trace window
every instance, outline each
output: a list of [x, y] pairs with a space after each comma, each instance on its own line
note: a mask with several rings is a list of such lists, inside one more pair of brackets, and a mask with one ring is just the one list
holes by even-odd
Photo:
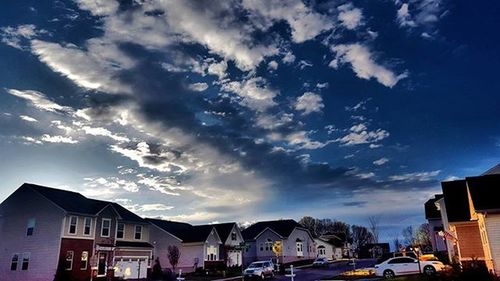
[[116, 238], [120, 238], [118, 239], [124, 238], [124, 231], [125, 227], [123, 223], [118, 223], [117, 226], [117, 231]]
[[142, 226], [138, 225], [136, 226], [135, 227], [135, 234], [134, 238], [137, 240], [140, 240], [142, 237]]
[[303, 257], [303, 244], [301, 240], [299, 239], [297, 239], [296, 244], [297, 252], [297, 256], [301, 257], [302, 255]]
[[260, 243], [260, 251], [263, 251], [264, 249], [263, 243]]
[[212, 246], [207, 247], [207, 261], [216, 261], [217, 259], [218, 251], [217, 247], [210, 245]]
[[68, 233], [71, 234], [76, 234], [77, 230], [77, 226], [78, 218], [75, 216], [70, 216], [69, 226]]
[[265, 243], [265, 250], [268, 251], [272, 250], [272, 247], [273, 243], [271, 239], [267, 239], [267, 241]]
[[110, 232], [111, 220], [109, 219], [102, 219], [101, 236], [104, 237], [108, 237], [110, 236]]
[[66, 255], [65, 264], [65, 269], [67, 270], [71, 270], [72, 268], [73, 263], [74, 253], [73, 251], [67, 251]]
[[19, 258], [19, 254], [13, 254], [11, 262], [11, 269], [12, 271], [16, 271], [17, 269]]
[[412, 258], [408, 258], [402, 257], [404, 258], [396, 258], [388, 262], [388, 264], [392, 264], [407, 263], [412, 263], [416, 262], [416, 260]]
[[80, 269], [82, 270], [86, 270], [87, 269], [88, 261], [88, 251], [83, 251], [81, 255]]
[[323, 245], [319, 246], [318, 247], [318, 254], [321, 255], [326, 255], [326, 250], [325, 246], [321, 246]]
[[91, 233], [91, 225], [92, 219], [87, 217], [84, 220], [84, 235], [90, 235]]
[[237, 239], [237, 237], [236, 232], [232, 232], [231, 235], [231, 239], [232, 241], [236, 241]]
[[35, 225], [35, 218], [30, 218], [32, 219], [28, 220], [27, 227], [26, 235], [28, 236], [32, 236], [34, 231]]
[[22, 266], [21, 270], [28, 270], [30, 257], [30, 253], [28, 251], [27, 253], [23, 253]]

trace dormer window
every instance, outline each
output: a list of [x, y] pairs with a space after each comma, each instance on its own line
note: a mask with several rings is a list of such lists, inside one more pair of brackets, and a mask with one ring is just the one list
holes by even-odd
[[102, 237], [109, 237], [110, 235], [111, 219], [102, 219], [101, 236]]
[[34, 232], [35, 224], [35, 218], [33, 218], [29, 220], [28, 219], [26, 234], [28, 236], [32, 236]]
[[232, 232], [231, 235], [231, 239], [232, 241], [236, 241], [237, 239], [237, 237], [236, 232]]
[[74, 216], [70, 216], [69, 222], [69, 226], [68, 233], [71, 234], [75, 234], [77, 233], [77, 229], [78, 217]]

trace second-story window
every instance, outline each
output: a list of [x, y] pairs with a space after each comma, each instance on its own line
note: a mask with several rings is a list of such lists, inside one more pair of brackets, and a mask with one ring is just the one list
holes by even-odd
[[21, 270], [28, 270], [30, 258], [30, 253], [28, 252], [24, 253], [23, 254], [23, 258], [22, 263]]
[[136, 227], [135, 225], [135, 239], [138, 240], [142, 239], [142, 226], [137, 225]]
[[231, 239], [232, 241], [236, 241], [237, 239], [237, 237], [236, 232], [232, 232], [231, 235]]
[[120, 239], [124, 238], [124, 233], [125, 227], [124, 223], [118, 223], [117, 226], [117, 231], [116, 238]]
[[86, 217], [84, 221], [84, 235], [90, 235], [91, 233], [91, 225], [92, 219], [88, 217]]
[[18, 264], [19, 260], [19, 254], [15, 253], [17, 254], [13, 254], [11, 262], [11, 269], [12, 271], [16, 271], [17, 269]]
[[78, 218], [75, 216], [71, 216], [69, 220], [69, 226], [68, 233], [71, 234], [76, 234], [77, 232], [77, 226]]
[[29, 220], [28, 219], [26, 234], [28, 236], [32, 236], [34, 232], [35, 224], [35, 218], [33, 218]]
[[104, 237], [109, 237], [110, 235], [111, 220], [109, 219], [102, 219], [101, 236]]

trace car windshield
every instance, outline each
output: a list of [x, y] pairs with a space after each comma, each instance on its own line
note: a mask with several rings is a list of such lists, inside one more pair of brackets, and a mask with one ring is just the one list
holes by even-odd
[[263, 263], [253, 263], [249, 265], [248, 268], [259, 268], [263, 267]]

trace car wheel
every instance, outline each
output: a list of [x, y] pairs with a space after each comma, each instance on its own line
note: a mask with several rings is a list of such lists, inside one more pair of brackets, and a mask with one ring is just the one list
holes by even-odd
[[435, 274], [436, 273], [436, 269], [432, 266], [428, 265], [429, 266], [425, 266], [424, 269], [424, 274], [429, 275], [427, 276], [431, 276]]
[[393, 279], [395, 276], [394, 272], [391, 270], [385, 270], [383, 273], [384, 278], [387, 279]]

